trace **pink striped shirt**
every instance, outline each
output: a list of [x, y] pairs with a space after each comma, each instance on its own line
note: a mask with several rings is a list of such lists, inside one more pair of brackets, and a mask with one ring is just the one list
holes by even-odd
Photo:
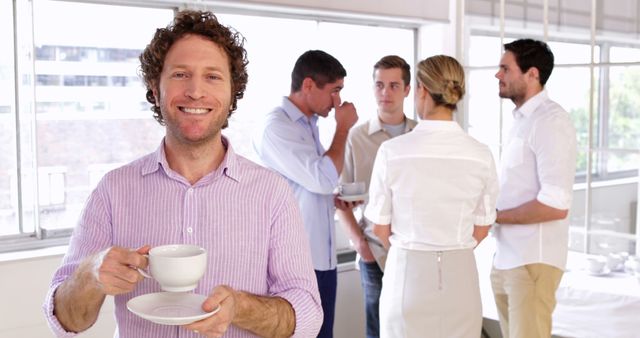
[[[207, 249], [209, 267], [194, 293], [208, 295], [214, 286], [222, 284], [258, 295], [278, 296], [285, 299], [292, 305], [296, 315], [295, 337], [315, 337], [323, 318], [309, 247], [298, 206], [286, 181], [276, 174], [236, 154], [226, 140], [227, 150], [225, 157], [219, 168], [192, 185], [168, 166], [164, 150], [164, 143], [153, 153], [106, 174], [89, 198], [71, 240], [68, 251], [61, 266], [55, 274], [43, 307], [50, 327], [59, 338], [75, 335], [64, 330], [54, 315], [53, 295], [56, 289], [77, 267], [83, 258], [112, 246], [135, 248], [148, 244], [152, 246], [181, 243], [198, 245]], [[136, 296], [161, 291], [156, 281], [145, 278], [131, 293], [115, 296], [116, 337], [129, 338], [198, 337], [195, 333], [176, 326], [157, 325], [139, 317], [126, 310], [126, 302]], [[224, 337], [254, 337], [254, 335], [232, 325]]]

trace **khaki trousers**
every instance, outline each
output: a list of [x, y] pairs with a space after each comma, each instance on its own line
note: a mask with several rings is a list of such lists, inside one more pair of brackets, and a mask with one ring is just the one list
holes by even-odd
[[555, 294], [563, 274], [562, 269], [546, 264], [536, 263], [505, 270], [492, 269], [491, 276], [492, 286], [499, 316], [502, 334], [504, 338], [542, 338], [551, 336], [552, 314], [556, 304]]

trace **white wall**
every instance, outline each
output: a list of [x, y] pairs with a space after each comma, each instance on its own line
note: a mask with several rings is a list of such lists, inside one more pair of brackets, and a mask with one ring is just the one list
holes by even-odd
[[[31, 258], [0, 262], [0, 318], [0, 338], [36, 338], [53, 337], [45, 321], [42, 309], [42, 304], [47, 292], [51, 278], [61, 261], [62, 255], [50, 255], [37, 258]], [[351, 338], [364, 336], [364, 321], [363, 298], [359, 278], [359, 273], [353, 267], [353, 263], [344, 263], [339, 268], [337, 305], [335, 327], [335, 338]], [[109, 297], [102, 309], [98, 322], [90, 330], [78, 336], [85, 338], [97, 338], [112, 337], [115, 329], [115, 320], [113, 316], [113, 300]]]
[[[42, 305], [47, 292], [50, 281], [61, 260], [62, 255], [51, 255], [37, 258], [31, 258], [0, 262], [0, 313], [0, 337], [7, 338], [30, 338], [53, 337], [45, 321], [42, 309]], [[103, 307], [98, 324], [81, 337], [108, 337], [113, 336], [114, 320], [112, 315], [113, 311], [113, 302], [109, 299]]]

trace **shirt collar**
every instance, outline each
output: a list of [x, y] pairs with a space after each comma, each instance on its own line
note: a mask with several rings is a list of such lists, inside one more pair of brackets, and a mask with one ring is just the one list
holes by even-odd
[[455, 121], [430, 120], [420, 120], [414, 129], [416, 131], [463, 131], [459, 124]]
[[514, 109], [512, 113], [515, 118], [521, 117], [526, 118], [530, 117], [533, 113], [544, 101], [548, 100], [548, 95], [546, 89], [543, 89], [542, 91], [528, 99], [521, 107]]
[[305, 123], [309, 121], [314, 124], [318, 121], [318, 116], [314, 113], [309, 119], [288, 97], [284, 96], [282, 102], [281, 106], [287, 116], [293, 121], [298, 121], [302, 119]]
[[[378, 117], [374, 118], [371, 118], [369, 124], [368, 135], [372, 135], [376, 133], [384, 130], [382, 123]], [[414, 121], [405, 117], [404, 118], [405, 128], [404, 133], [408, 132], [415, 128], [415, 123], [412, 122]]]
[[368, 135], [371, 135], [375, 133], [383, 130], [382, 125], [380, 120], [376, 117], [377, 118], [371, 118], [369, 124]]
[[[201, 179], [202, 183], [209, 181], [208, 177], [215, 178], [219, 176], [224, 175], [236, 181], [239, 181], [241, 177], [239, 168], [238, 157], [226, 136], [222, 136], [222, 142], [226, 149], [225, 155], [218, 168]], [[168, 164], [164, 147], [165, 141], [163, 137], [161, 144], [149, 158], [147, 162], [143, 164], [141, 171], [142, 177], [157, 171], [163, 167], [168, 176], [170, 168]]]

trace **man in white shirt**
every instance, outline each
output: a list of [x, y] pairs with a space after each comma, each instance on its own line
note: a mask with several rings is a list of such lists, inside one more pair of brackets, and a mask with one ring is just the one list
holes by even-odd
[[569, 222], [566, 218], [571, 204], [576, 161], [576, 132], [569, 115], [561, 106], [549, 99], [544, 87], [553, 69], [554, 57], [546, 43], [529, 39], [520, 39], [504, 45], [505, 51], [501, 59], [499, 71], [495, 75], [499, 82], [499, 97], [511, 99], [515, 105], [513, 126], [504, 145], [500, 168], [500, 192], [497, 203], [498, 212], [494, 231], [497, 247], [491, 279], [503, 337], [551, 337], [551, 316], [556, 303], [555, 293], [563, 274], [567, 259]]
[[[375, 158], [379, 147], [385, 141], [410, 131], [414, 128], [417, 122], [406, 117], [404, 113], [404, 101], [410, 90], [410, 67], [404, 59], [395, 55], [387, 55], [379, 60], [373, 67], [374, 93], [378, 107], [377, 115], [365, 123], [351, 129], [346, 145], [344, 166], [340, 178], [340, 183], [365, 182], [368, 190]], [[379, 301], [382, 284], [383, 271], [387, 253], [379, 239], [373, 233], [373, 223], [364, 217], [357, 220], [352, 209], [353, 204], [343, 202], [345, 208], [336, 210], [339, 219], [360, 257], [359, 265], [365, 299], [366, 323], [366, 338], [379, 338]]]

